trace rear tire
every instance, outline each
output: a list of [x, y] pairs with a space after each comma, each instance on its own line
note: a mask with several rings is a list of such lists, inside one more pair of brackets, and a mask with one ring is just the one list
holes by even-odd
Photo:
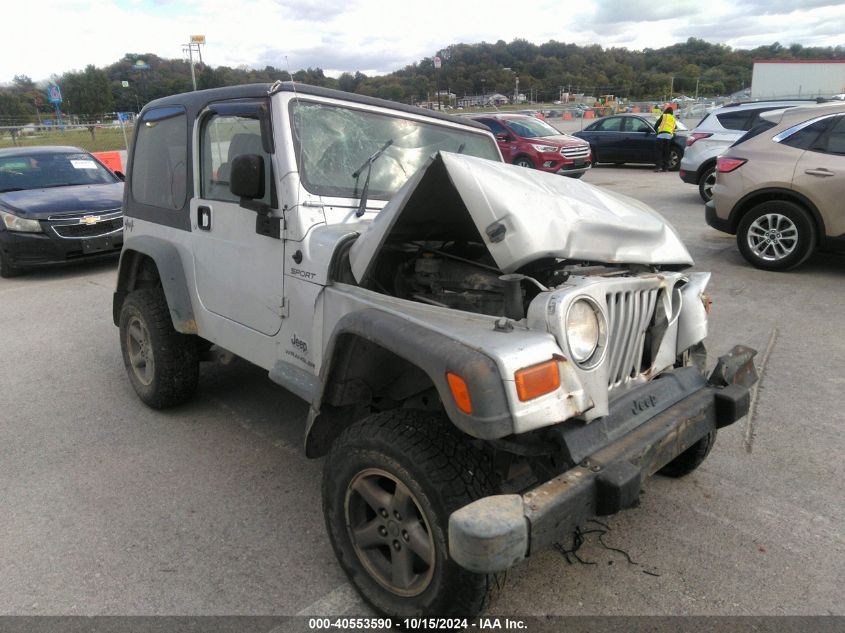
[[680, 478], [694, 471], [702, 464], [709, 454], [715, 442], [717, 432], [714, 430], [693, 445], [657, 472], [660, 474], [674, 478]]
[[698, 185], [700, 196], [705, 203], [711, 201], [713, 194], [712, 189], [715, 184], [716, 174], [715, 166], [714, 166], [707, 169], [702, 175], [699, 180]]
[[802, 207], [792, 202], [781, 200], [771, 200], [759, 204], [751, 209], [742, 219], [738, 228], [736, 237], [739, 250], [745, 259], [754, 266], [765, 270], [778, 271], [787, 270], [798, 266], [808, 259], [815, 249], [817, 240], [815, 224], [809, 213]]
[[671, 148], [669, 154], [668, 171], [676, 171], [680, 169], [681, 156], [680, 152], [676, 148]]
[[178, 333], [173, 327], [165, 296], [161, 288], [147, 288], [131, 292], [123, 302], [119, 319], [121, 346], [124, 362], [130, 381], [140, 399], [149, 406], [156, 409], [163, 409], [183, 403], [193, 396], [198, 385], [199, 369], [199, 352], [196, 336]]
[[333, 444], [323, 470], [323, 507], [327, 530], [338, 561], [366, 602], [383, 615], [398, 619], [409, 617], [473, 617], [487, 607], [504, 581], [504, 574], [486, 575], [471, 573], [455, 563], [448, 554], [448, 521], [451, 513], [467, 504], [497, 491], [489, 458], [475, 448], [441, 415], [406, 409], [398, 409], [372, 415], [348, 427]]

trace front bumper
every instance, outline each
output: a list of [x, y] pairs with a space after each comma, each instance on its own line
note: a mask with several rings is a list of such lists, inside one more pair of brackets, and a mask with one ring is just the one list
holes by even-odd
[[[454, 512], [449, 519], [449, 547], [452, 558], [464, 568], [477, 573], [491, 573], [504, 570], [554, 543], [593, 516], [612, 514], [636, 504], [644, 478], [651, 476], [710, 432], [729, 425], [747, 414], [750, 403], [749, 387], [756, 379], [753, 363], [754, 350], [735, 348], [730, 354], [721, 358], [708, 383], [691, 387], [688, 380], [680, 380], [677, 385], [659, 385], [664, 379], [656, 380], [635, 390], [623, 404], [625, 411], [617, 411], [621, 427], [630, 429], [629, 419], [638, 422], [650, 407], [659, 412], [620, 436], [614, 438], [610, 430], [610, 439], [576, 466], [523, 494], [496, 495], [480, 499]], [[672, 391], [686, 395], [669, 406], [661, 409], [658, 400]], [[600, 421], [596, 421], [582, 428], [588, 429]]]
[[591, 169], [593, 167], [589, 161], [585, 163], [571, 163], [562, 165], [560, 169], [556, 172], [557, 174], [572, 177], [579, 177]]
[[7, 231], [0, 231], [0, 248], [7, 256], [12, 266], [16, 268], [24, 268], [66, 263], [77, 260], [84, 260], [119, 256], [123, 242], [123, 230], [104, 236], [94, 236], [83, 239], [67, 239], [58, 237], [46, 223], [42, 222], [45, 227], [45, 233], [31, 233]]

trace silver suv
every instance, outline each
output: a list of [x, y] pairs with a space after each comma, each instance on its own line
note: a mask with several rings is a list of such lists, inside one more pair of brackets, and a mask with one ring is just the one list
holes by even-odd
[[644, 481], [657, 472], [676, 477], [691, 472], [705, 460], [719, 430], [748, 413], [754, 351], [737, 345], [707, 378], [703, 373], [709, 301], [705, 291], [710, 274], [690, 271], [693, 261], [677, 234], [655, 211], [635, 200], [569, 178], [504, 164], [492, 133], [476, 122], [372, 98], [297, 83], [229, 87], [171, 96], [149, 103], [140, 114], [130, 154], [124, 201], [126, 233], [112, 310], [129, 379], [142, 402], [159, 409], [184, 402], [196, 392], [200, 362], [220, 347], [264, 369], [273, 381], [310, 403], [304, 441], [306, 457], [323, 457], [323, 508], [328, 536], [340, 564], [368, 603], [408, 629], [411, 616], [474, 616], [486, 606], [505, 569], [568, 536], [593, 515], [608, 515], [636, 504]]
[[811, 104], [815, 100], [798, 100], [782, 101], [763, 101], [732, 104], [714, 110], [705, 116], [687, 137], [687, 145], [681, 163], [679, 175], [684, 182], [698, 185], [700, 194], [705, 203], [712, 199], [712, 188], [715, 183], [716, 160], [719, 155], [748, 131], [762, 122], [760, 115], [767, 111]]

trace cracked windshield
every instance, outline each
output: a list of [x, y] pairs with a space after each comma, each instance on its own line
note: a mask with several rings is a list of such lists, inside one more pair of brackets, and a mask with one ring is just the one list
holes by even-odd
[[293, 104], [293, 122], [298, 164], [303, 184], [309, 192], [321, 195], [344, 197], [359, 197], [367, 178], [367, 162], [386, 144], [390, 142], [381, 154], [372, 159], [368, 196], [372, 199], [389, 199], [429, 157], [440, 150], [498, 160], [498, 152], [492, 140], [481, 132], [477, 133], [424, 123], [394, 116], [389, 116], [334, 106], [299, 101]]

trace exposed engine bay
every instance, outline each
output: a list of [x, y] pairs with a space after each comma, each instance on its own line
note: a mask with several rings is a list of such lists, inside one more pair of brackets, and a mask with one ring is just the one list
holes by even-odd
[[656, 271], [657, 266], [613, 266], [569, 262], [552, 258], [547, 258], [528, 264], [515, 273], [502, 275], [484, 244], [469, 242], [414, 242], [387, 245], [379, 257], [369, 281], [371, 289], [388, 295], [438, 306], [483, 314], [520, 319], [524, 316], [529, 304], [538, 293], [564, 284], [571, 275], [617, 277]]

